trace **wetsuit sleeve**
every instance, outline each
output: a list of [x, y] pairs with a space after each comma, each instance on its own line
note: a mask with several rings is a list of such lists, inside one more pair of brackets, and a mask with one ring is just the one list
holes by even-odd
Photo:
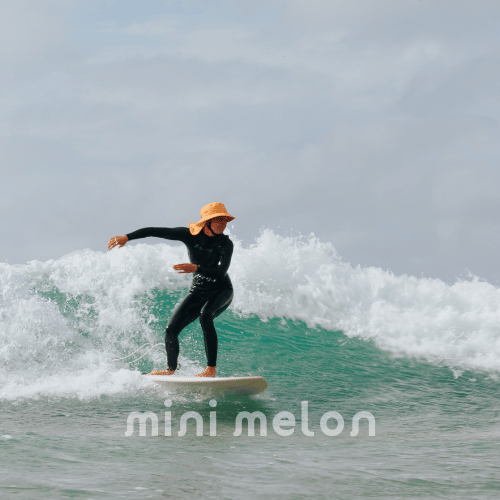
[[221, 254], [221, 256], [218, 262], [217, 267], [211, 267], [199, 265], [197, 271], [206, 276], [216, 278], [220, 278], [224, 276], [227, 272], [230, 265], [234, 246], [231, 240], [228, 239], [228, 243], [224, 248]]
[[166, 239], [171, 240], [176, 240], [185, 243], [187, 242], [190, 235], [189, 229], [185, 227], [169, 228], [150, 227], [146, 228], [140, 229], [126, 235], [129, 240], [133, 240], [148, 237], [154, 237]]

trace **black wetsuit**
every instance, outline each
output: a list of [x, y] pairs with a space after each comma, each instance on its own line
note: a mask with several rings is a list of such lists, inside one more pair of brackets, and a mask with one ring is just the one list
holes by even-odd
[[192, 285], [188, 295], [175, 311], [166, 328], [165, 342], [167, 354], [168, 369], [176, 370], [179, 351], [179, 344], [178, 337], [183, 328], [199, 317], [203, 331], [207, 361], [207, 366], [216, 366], [218, 341], [213, 319], [222, 313], [231, 303], [233, 296], [233, 288], [227, 272], [230, 264], [233, 250], [233, 244], [227, 235], [220, 234], [210, 237], [202, 231], [194, 237], [186, 227], [170, 228], [157, 228], [151, 227], [138, 230], [126, 235], [129, 240], [150, 237], [155, 237], [181, 241], [187, 246], [190, 262], [199, 266], [194, 274]]

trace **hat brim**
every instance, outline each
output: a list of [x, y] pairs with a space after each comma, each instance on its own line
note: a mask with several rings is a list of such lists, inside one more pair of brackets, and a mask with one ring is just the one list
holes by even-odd
[[229, 222], [235, 219], [235, 217], [230, 215], [226, 213], [219, 213], [217, 214], [212, 214], [209, 216], [203, 218], [199, 221], [195, 223], [189, 223], [190, 230], [191, 234], [195, 235], [199, 233], [203, 228], [206, 222], [209, 220], [219, 217], [223, 217]]

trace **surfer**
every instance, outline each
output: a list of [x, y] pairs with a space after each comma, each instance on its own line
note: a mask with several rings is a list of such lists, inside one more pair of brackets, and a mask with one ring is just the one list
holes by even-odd
[[235, 218], [228, 214], [223, 203], [211, 203], [201, 208], [201, 220], [195, 223], [189, 223], [189, 227], [165, 228], [152, 227], [140, 229], [126, 235], [111, 238], [108, 244], [109, 251], [117, 246], [121, 247], [131, 240], [148, 237], [156, 237], [183, 242], [187, 246], [190, 263], [177, 264], [172, 267], [179, 273], [194, 273], [192, 285], [186, 298], [174, 312], [166, 327], [165, 342], [167, 357], [167, 370], [154, 370], [149, 375], [172, 375], [176, 372], [179, 353], [179, 334], [188, 325], [199, 318], [203, 332], [207, 359], [207, 369], [196, 376], [205, 377], [215, 377], [218, 344], [217, 335], [213, 320], [228, 308], [233, 298], [233, 288], [227, 272], [230, 264], [233, 250], [233, 243], [223, 232], [228, 222]]

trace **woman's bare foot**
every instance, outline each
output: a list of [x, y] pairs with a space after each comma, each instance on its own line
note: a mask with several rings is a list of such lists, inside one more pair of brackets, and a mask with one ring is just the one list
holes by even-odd
[[201, 373], [196, 375], [196, 377], [215, 377], [216, 375], [216, 367], [207, 366], [207, 367], [204, 372]]
[[171, 370], [167, 369], [168, 370], [154, 370], [147, 375], [173, 375], [175, 372], [175, 370]]

